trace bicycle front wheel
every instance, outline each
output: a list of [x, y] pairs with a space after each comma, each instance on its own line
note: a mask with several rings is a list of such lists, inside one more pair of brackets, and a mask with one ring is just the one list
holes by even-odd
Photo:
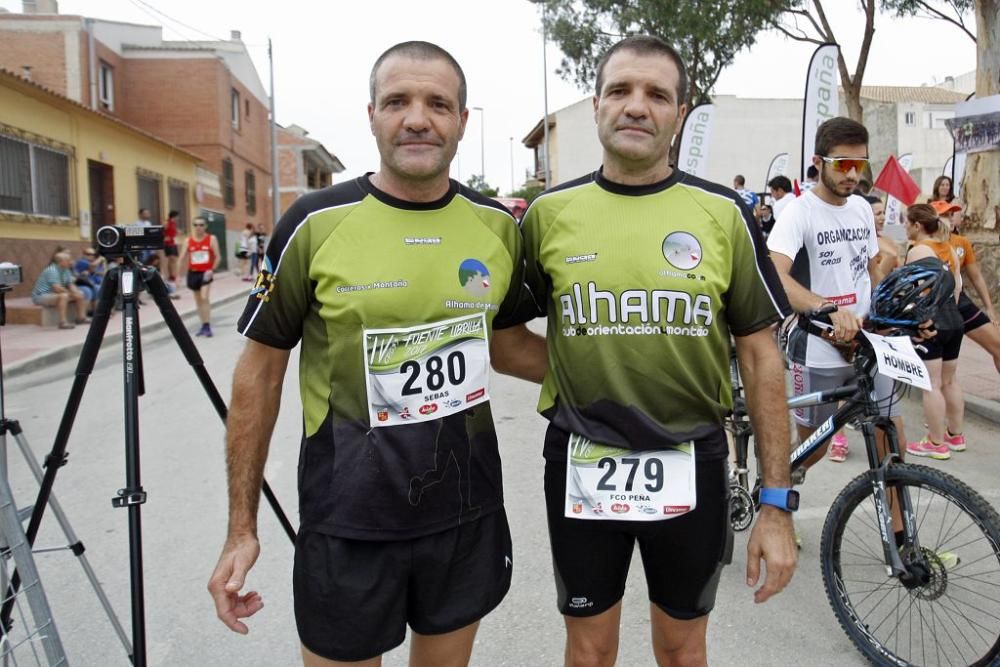
[[907, 489], [913, 508], [919, 551], [901, 549], [901, 557], [910, 570], [907, 577], [888, 574], [873, 493], [874, 472], [867, 472], [851, 481], [834, 502], [824, 524], [821, 546], [822, 573], [828, 598], [843, 629], [862, 653], [876, 665], [995, 665], [1000, 659], [1000, 516], [979, 494], [951, 475], [923, 466], [896, 463], [886, 470], [887, 489]]

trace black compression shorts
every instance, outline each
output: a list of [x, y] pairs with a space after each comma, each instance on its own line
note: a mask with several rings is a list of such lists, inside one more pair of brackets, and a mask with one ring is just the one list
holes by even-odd
[[963, 293], [958, 304], [960, 314], [963, 321], [964, 331], [966, 334], [982, 326], [990, 323], [988, 316], [984, 313]]
[[509, 589], [512, 571], [512, 555], [510, 533], [505, 512], [501, 509], [477, 520], [442, 532], [409, 540], [380, 542], [345, 539], [303, 530], [297, 536], [293, 577], [295, 617], [300, 640], [307, 649], [324, 658], [339, 661], [363, 661], [393, 649], [404, 641], [407, 623], [417, 633], [431, 635], [452, 632], [479, 620], [498, 605]]
[[[722, 568], [732, 560], [733, 537], [729, 522], [727, 462], [723, 460], [696, 461], [697, 508], [674, 519], [651, 522], [573, 519], [564, 516], [567, 462], [547, 460], [545, 471], [545, 494], [559, 608], [561, 614], [578, 617], [593, 616], [608, 610], [623, 597], [634, 544], [638, 541], [647, 581], [649, 599], [670, 616], [679, 619], [693, 619], [709, 613], [713, 609]], [[551, 425], [545, 440], [568, 436]]]

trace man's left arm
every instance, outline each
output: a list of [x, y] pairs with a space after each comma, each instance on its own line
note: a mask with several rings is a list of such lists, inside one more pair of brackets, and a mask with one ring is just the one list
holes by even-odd
[[868, 266], [868, 271], [872, 287], [872, 289], [885, 277], [886, 273], [882, 268], [878, 253], [877, 253], [869, 259]]
[[213, 273], [217, 269], [222, 259], [221, 255], [218, 241], [216, 235], [211, 235], [210, 239], [211, 248], [215, 259], [212, 268]]
[[490, 345], [490, 356], [492, 366], [497, 372], [541, 384], [547, 371], [548, 359], [545, 338], [531, 331], [523, 323], [494, 331]]
[[[770, 327], [766, 327], [748, 335], [735, 338], [737, 354], [746, 391], [748, 409], [758, 451], [763, 486], [770, 488], [790, 488], [790, 482], [788, 409], [785, 397], [784, 366]], [[755, 603], [764, 602], [785, 588], [794, 573], [797, 557], [791, 513], [769, 505], [762, 505], [758, 519], [752, 531], [748, 545], [747, 585], [754, 587], [760, 578], [760, 559], [766, 564], [766, 577], [763, 585], [754, 594]]]

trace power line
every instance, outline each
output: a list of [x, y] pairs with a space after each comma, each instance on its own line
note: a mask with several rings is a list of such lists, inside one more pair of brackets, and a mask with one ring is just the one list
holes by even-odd
[[[129, 0], [134, 4], [141, 9], [145, 7], [162, 17], [160, 20], [164, 19], [181, 26], [213, 41], [226, 41], [172, 17], [154, 6], [145, 0]], [[185, 39], [184, 41], [203, 41], [197, 40]], [[175, 28], [172, 28], [180, 34], [184, 35]]]

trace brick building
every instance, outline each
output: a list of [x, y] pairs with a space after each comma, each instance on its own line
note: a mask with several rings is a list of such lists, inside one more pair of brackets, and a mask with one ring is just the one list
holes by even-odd
[[[271, 228], [269, 99], [239, 33], [233, 30], [229, 41], [179, 42], [163, 41], [162, 28], [58, 14], [55, 1], [24, 2], [25, 11], [49, 11], [53, 14], [0, 14], [0, 67], [29, 76], [31, 80], [78, 103], [128, 123], [202, 158], [194, 190], [196, 208], [208, 215], [221, 242], [236, 236], [247, 222]], [[162, 189], [149, 187], [139, 192], [139, 204], [154, 211], [154, 219], [162, 219], [171, 205], [162, 196]]]
[[320, 142], [308, 136], [308, 131], [296, 125], [285, 127], [279, 127], [277, 133], [279, 188], [280, 197], [279, 210], [282, 214], [298, 197], [311, 191], [323, 188], [332, 184], [333, 174], [344, 172], [345, 168], [339, 159], [328, 151]]

